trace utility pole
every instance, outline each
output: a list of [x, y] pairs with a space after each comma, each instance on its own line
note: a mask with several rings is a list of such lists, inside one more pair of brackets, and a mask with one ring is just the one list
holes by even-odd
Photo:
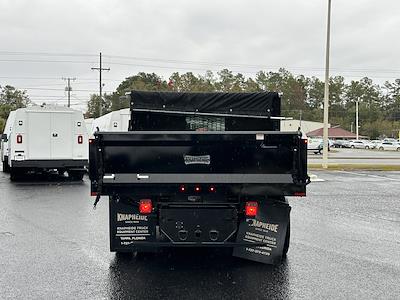
[[103, 88], [102, 81], [102, 71], [110, 71], [110, 68], [102, 68], [102, 54], [100, 51], [99, 60], [99, 67], [93, 67], [90, 69], [94, 70], [98, 70], [99, 72], [99, 94], [100, 98], [99, 109], [99, 114], [101, 117], [102, 113], [102, 93], [102, 86]]
[[327, 26], [326, 49], [325, 73], [325, 79], [324, 102], [324, 116], [323, 139], [323, 159], [322, 166], [324, 169], [328, 168], [328, 129], [329, 107], [329, 66], [330, 44], [330, 33], [331, 11], [331, 0], [328, 0], [328, 7]]
[[359, 98], [357, 98], [356, 103], [356, 140], [360, 139], [359, 138], [359, 107], [358, 109], [359, 105]]
[[72, 90], [71, 84], [70, 84], [72, 79], [73, 82], [74, 80], [75, 82], [76, 78], [69, 78], [71, 77], [65, 78], [63, 77], [62, 79], [65, 81], [67, 81], [67, 87], [65, 87], [65, 91], [69, 92], [68, 93], [68, 102], [67, 107], [70, 107], [70, 94]]

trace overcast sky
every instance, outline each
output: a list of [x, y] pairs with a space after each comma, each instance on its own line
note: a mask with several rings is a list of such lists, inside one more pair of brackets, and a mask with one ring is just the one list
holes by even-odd
[[[112, 1], [0, 0], [0, 85], [10, 84], [25, 89], [34, 101], [64, 104], [66, 99], [62, 77], [75, 77], [73, 103], [77, 109], [89, 98], [89, 94], [98, 91], [98, 72], [89, 68], [98, 66], [98, 55], [100, 51], [104, 54], [103, 67], [111, 67], [110, 71], [104, 73], [105, 91], [113, 91], [124, 78], [142, 71], [159, 73], [165, 77], [175, 71], [181, 72], [192, 71], [197, 74], [202, 74], [208, 69], [216, 72], [225, 67], [252, 77], [259, 70], [273, 71], [280, 67], [284, 67], [296, 74], [323, 77], [326, 31], [327, 0], [282, 0], [212, 1], [204, 0], [160, 1], [150, 0]], [[400, 0], [332, 0], [331, 75], [343, 75], [348, 80], [355, 80], [368, 75], [378, 83], [400, 77]]]

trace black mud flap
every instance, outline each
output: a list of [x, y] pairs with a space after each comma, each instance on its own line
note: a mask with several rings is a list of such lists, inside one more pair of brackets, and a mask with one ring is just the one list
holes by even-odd
[[138, 212], [138, 207], [132, 204], [128, 204], [121, 202], [117, 202], [110, 197], [110, 209], [109, 213], [110, 217], [110, 251], [135, 251], [141, 244], [156, 241], [156, 216], [151, 215], [143, 215]]
[[272, 203], [263, 203], [259, 205], [257, 216], [254, 218], [246, 218], [240, 223], [238, 232], [236, 242], [259, 243], [265, 243], [265, 246], [257, 246], [251, 247], [247, 246], [243, 247], [235, 247], [233, 253], [234, 256], [267, 264], [278, 264], [282, 258], [289, 216], [291, 207], [287, 204], [283, 203], [276, 202]]

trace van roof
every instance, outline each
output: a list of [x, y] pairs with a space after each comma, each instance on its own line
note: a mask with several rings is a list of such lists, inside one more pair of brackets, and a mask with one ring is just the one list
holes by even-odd
[[17, 110], [23, 110], [27, 112], [73, 112], [77, 111], [75, 110], [74, 109], [62, 106], [50, 105], [44, 105], [42, 106], [37, 105], [33, 106], [30, 106], [25, 108], [21, 108]]

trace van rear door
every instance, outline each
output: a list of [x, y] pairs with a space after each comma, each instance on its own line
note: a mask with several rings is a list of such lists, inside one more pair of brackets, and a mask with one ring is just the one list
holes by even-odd
[[50, 151], [50, 144], [51, 140], [50, 136], [51, 124], [51, 116], [49, 113], [31, 112], [27, 112], [27, 126], [25, 126], [27, 133], [27, 142], [28, 144], [26, 158], [35, 160], [38, 159], [49, 159], [51, 154]]
[[73, 132], [72, 121], [73, 113], [69, 112], [57, 112], [57, 113], [51, 113], [51, 159], [72, 159], [72, 142]]

